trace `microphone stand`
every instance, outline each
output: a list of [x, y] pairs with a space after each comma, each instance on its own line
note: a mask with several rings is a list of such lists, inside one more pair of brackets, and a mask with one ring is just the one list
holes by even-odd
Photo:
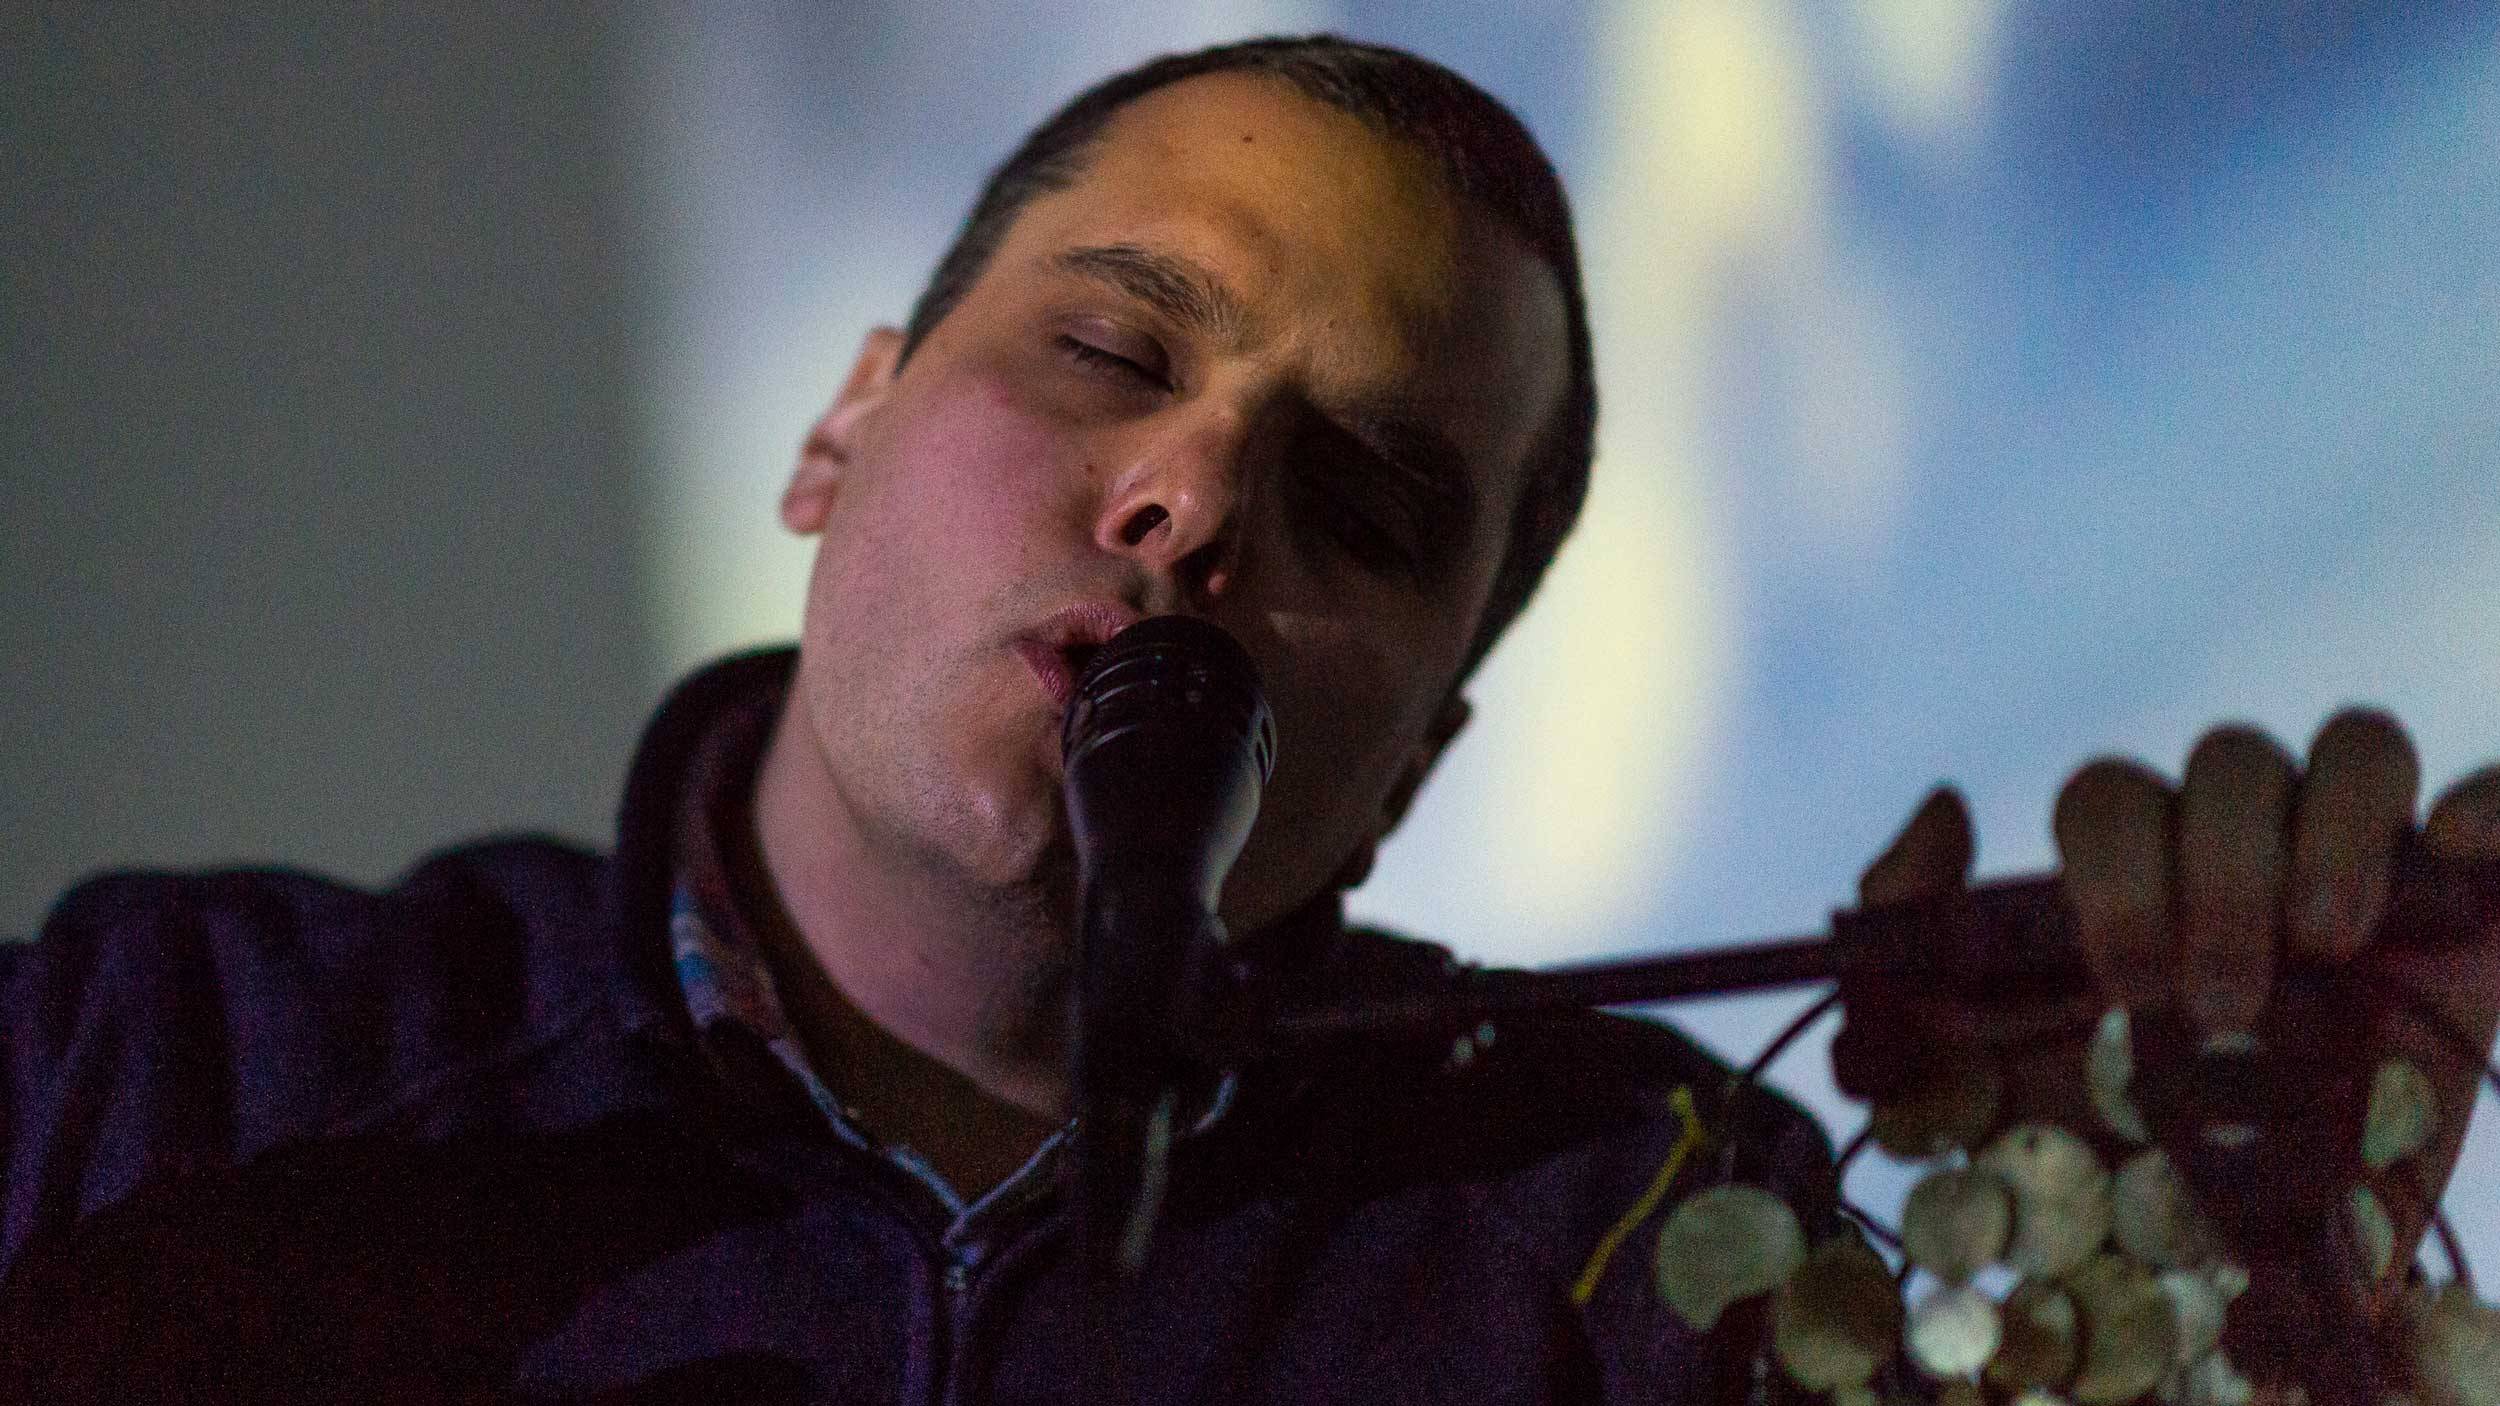
[[[2079, 994], [2089, 979], [2073, 917], [2053, 875], [2027, 875], [1974, 886], [1946, 898], [1836, 911], [1829, 932], [1698, 951], [1524, 971], [1452, 964], [1435, 983], [1383, 996], [1276, 1007], [1259, 995], [1258, 974], [1238, 964], [1210, 967], [1189, 1004], [1192, 1018], [1183, 1024], [1195, 1058], [1220, 1066], [1302, 1052], [1350, 1038], [1463, 1030], [1490, 1019], [1547, 1011], [1658, 1003], [1865, 977], [1914, 978], [1950, 994], [1994, 1001]], [[2388, 908], [2377, 940], [2411, 946], [2453, 945], [2500, 908], [2500, 866], [2449, 860], [2408, 842], [2394, 856]]]
[[1468, 1028], [1487, 1020], [1533, 1013], [1655, 1003], [1808, 984], [1839, 978], [1848, 959], [1835, 939], [1818, 934], [1677, 955], [1633, 958], [1535, 970], [1493, 969], [1452, 962], [1435, 985], [1368, 999], [1273, 1008], [1256, 994], [1252, 973], [1237, 967], [1209, 972], [1211, 987], [1196, 997], [1189, 1027], [1191, 1052], [1204, 1063], [1226, 1066], [1289, 1055], [1361, 1037], [1389, 1037]]
[[2084, 977], [2080, 949], [2052, 876], [2028, 876], [1969, 889], [1952, 900], [1837, 912], [1831, 932], [1662, 956], [1637, 957], [1537, 970], [1493, 969], [1454, 964], [1432, 985], [1379, 997], [1270, 1008], [1256, 994], [1255, 973], [1236, 967], [1217, 972], [1195, 1002], [1198, 1057], [1221, 1065], [1291, 1054], [1352, 1038], [1466, 1029], [1487, 1020], [1538, 1012], [1654, 1003], [1805, 985], [1867, 974], [1924, 970], [1958, 988], [2015, 981], [2027, 987], [2078, 982]]

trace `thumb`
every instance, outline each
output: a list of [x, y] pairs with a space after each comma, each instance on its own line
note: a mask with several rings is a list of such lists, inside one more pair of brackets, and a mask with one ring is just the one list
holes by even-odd
[[1966, 883], [1973, 856], [1972, 828], [1966, 806], [1954, 787], [1943, 784], [1930, 793], [1894, 841], [1866, 870], [1858, 883], [1861, 906], [1875, 906], [1931, 897], [1953, 891]]
[[[1862, 973], [1843, 979], [1844, 1022], [1831, 1048], [1838, 1086], [1850, 1097], [1881, 1105], [1912, 1095], [1921, 1085], [1935, 1083], [1939, 1025], [1932, 995], [1898, 978]], [[1968, 813], [1957, 792], [1947, 785], [1932, 791], [1893, 842], [1861, 876], [1858, 891], [1861, 906], [1870, 907], [1934, 897], [1952, 892], [1966, 880], [1973, 847]]]
[[2435, 802], [2424, 830], [2424, 841], [2436, 852], [2453, 857], [2500, 859], [2500, 764], [2481, 769], [2453, 785]]

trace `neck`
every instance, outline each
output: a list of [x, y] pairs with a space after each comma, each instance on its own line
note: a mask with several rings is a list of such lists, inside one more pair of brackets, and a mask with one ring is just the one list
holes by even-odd
[[[950, 1123], [1011, 1126], [1035, 1143], [1067, 1110], [1067, 934], [1050, 896], [1039, 891], [984, 892], [921, 863], [881, 852], [844, 811], [799, 719], [795, 697], [778, 722], [756, 781], [750, 873], [740, 875], [741, 887], [771, 899], [763, 919], [776, 977], [807, 1050], [844, 1098], [860, 1105], [880, 1134], [904, 1139], [945, 1168], [935, 1142]], [[913, 1136], [906, 1123], [926, 1123], [936, 1130]]]

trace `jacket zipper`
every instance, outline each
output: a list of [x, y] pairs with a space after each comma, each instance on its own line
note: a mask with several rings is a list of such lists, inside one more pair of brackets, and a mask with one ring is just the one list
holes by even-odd
[[932, 1406], [957, 1406], [963, 1399], [965, 1374], [958, 1369], [963, 1347], [971, 1341], [971, 1311], [976, 1252], [939, 1246], [937, 1251], [943, 1266], [939, 1275], [939, 1295], [943, 1338], [936, 1345], [930, 1380]]

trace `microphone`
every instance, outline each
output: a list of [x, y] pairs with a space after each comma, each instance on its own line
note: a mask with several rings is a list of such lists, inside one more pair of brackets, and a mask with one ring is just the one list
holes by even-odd
[[1079, 673], [1063, 724], [1064, 796], [1078, 868], [1078, 957], [1074, 1089], [1078, 1113], [1076, 1192], [1081, 1250], [1098, 1284], [1131, 1277], [1141, 1267], [1160, 1204], [1184, 1081], [1194, 1067], [1184, 1029], [1202, 969], [1227, 938], [1215, 910], [1223, 881], [1247, 840], [1275, 756], [1274, 724], [1247, 652], [1220, 627], [1189, 616], [1160, 616], [1137, 622], [1110, 639]]

